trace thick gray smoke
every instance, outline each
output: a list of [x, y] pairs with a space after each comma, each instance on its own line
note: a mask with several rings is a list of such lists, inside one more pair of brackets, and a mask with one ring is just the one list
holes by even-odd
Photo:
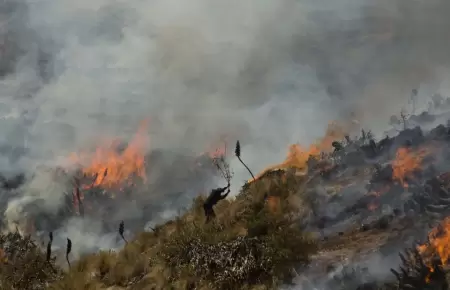
[[[203, 151], [222, 135], [241, 140], [243, 158], [255, 172], [283, 159], [288, 145], [295, 142], [308, 143], [323, 134], [328, 121], [347, 117], [348, 112], [356, 111], [364, 126], [375, 129], [383, 127], [388, 121], [387, 115], [398, 112], [406, 103], [412, 88], [420, 87], [419, 95], [425, 95], [447, 81], [450, 43], [448, 36], [450, 2], [443, 0], [412, 1], [406, 0], [337, 1], [251, 0], [126, 0], [70, 0], [14, 1], [1, 2], [2, 21], [0, 39], [0, 72], [1, 152], [0, 167], [4, 172], [32, 170], [39, 164], [57, 164], [61, 157], [97, 142], [104, 136], [132, 136], [142, 119], [150, 118], [151, 149], [163, 148], [187, 154], [197, 154]], [[248, 176], [240, 164], [233, 161], [235, 191]], [[25, 198], [36, 197], [35, 189]], [[16, 198], [10, 205], [19, 204]]]
[[140, 120], [149, 117], [153, 148], [171, 148], [175, 150], [201, 152], [218, 136], [224, 134], [241, 139], [247, 159], [255, 170], [282, 158], [287, 144], [299, 141], [306, 144], [322, 134], [328, 121], [351, 109], [359, 110], [366, 120], [374, 121], [374, 116], [396, 112], [392, 105], [404, 105], [412, 88], [437, 83], [444, 77], [449, 42], [445, 36], [447, 1], [346, 1], [322, 3], [311, 1], [212, 1], [198, 0], [187, 3], [178, 0], [166, 1], [29, 1], [23, 0], [9, 8], [8, 34], [4, 41], [16, 61], [2, 70], [9, 70], [1, 84], [5, 125], [1, 127], [6, 144], [25, 147], [33, 159], [48, 161], [96, 141], [101, 135], [123, 136], [134, 132]]

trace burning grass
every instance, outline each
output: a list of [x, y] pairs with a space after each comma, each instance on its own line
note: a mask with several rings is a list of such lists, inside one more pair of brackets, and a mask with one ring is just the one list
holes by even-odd
[[408, 187], [407, 180], [411, 178], [415, 172], [421, 169], [423, 159], [431, 153], [431, 149], [427, 148], [422, 148], [415, 150], [406, 147], [402, 147], [397, 150], [395, 159], [392, 163], [393, 175], [393, 179], [399, 182], [403, 187]]
[[341, 140], [344, 138], [351, 128], [348, 124], [345, 126], [341, 124], [334, 122], [330, 122], [328, 126], [324, 137], [316, 141], [316, 143], [312, 144], [308, 147], [303, 147], [299, 144], [292, 144], [289, 148], [288, 153], [286, 158], [283, 162], [279, 164], [273, 165], [263, 170], [260, 174], [256, 176], [256, 180], [262, 176], [266, 173], [276, 169], [282, 169], [295, 168], [300, 171], [306, 171], [308, 168], [308, 160], [312, 157], [318, 157], [322, 154], [332, 152], [333, 148], [332, 144], [337, 140]]
[[114, 140], [106, 143], [96, 149], [94, 154], [81, 153], [79, 154], [73, 154], [69, 157], [71, 162], [80, 165], [82, 169], [82, 173], [86, 176], [92, 178], [92, 183], [82, 189], [87, 189], [93, 187], [100, 186], [108, 188], [112, 188], [132, 183], [133, 176], [137, 176], [145, 181], [147, 176], [145, 169], [145, 152], [147, 144], [146, 127], [148, 122], [144, 121], [130, 143], [124, 148], [120, 148], [121, 143], [120, 140]]

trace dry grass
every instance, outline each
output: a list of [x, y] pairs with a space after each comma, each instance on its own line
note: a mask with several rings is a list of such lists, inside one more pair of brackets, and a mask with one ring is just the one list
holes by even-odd
[[[40, 249], [28, 239], [16, 234], [0, 236], [1, 247], [6, 254], [1, 256], [0, 273], [0, 289], [35, 289], [72, 290], [107, 289], [111, 290], [128, 289], [132, 290], [163, 289], [183, 290], [194, 289], [204, 290], [215, 289], [269, 290], [293, 279], [293, 269], [309, 263], [310, 257], [321, 260], [321, 253], [326, 252], [325, 264], [338, 260], [340, 254], [350, 255], [348, 250], [354, 248], [375, 248], [384, 243], [389, 233], [385, 231], [376, 229], [366, 232], [350, 231], [331, 240], [321, 241], [320, 245], [300, 229], [306, 214], [310, 210], [303, 192], [298, 191], [306, 178], [285, 172], [277, 172], [269, 174], [258, 181], [245, 186], [235, 200], [222, 200], [215, 208], [217, 216], [214, 222], [206, 224], [202, 206], [205, 197], [201, 196], [195, 199], [189, 211], [167, 223], [157, 226], [153, 232], [141, 232], [118, 252], [106, 251], [85, 256], [74, 263], [69, 271], [63, 272], [54, 265], [54, 261], [47, 263]], [[355, 271], [333, 282], [337, 289], [354, 289], [353, 285], [363, 275]], [[368, 285], [363, 289], [382, 290], [403, 289], [394, 280], [388, 283]]]
[[[119, 252], [103, 252], [83, 257], [62, 278], [51, 285], [50, 289], [109, 289], [149, 289], [275, 289], [279, 284], [292, 278], [293, 268], [308, 263], [310, 255], [316, 252], [317, 247], [313, 239], [301, 231], [299, 224], [304, 204], [295, 189], [297, 177], [284, 174], [282, 179], [270, 176], [248, 186], [233, 200], [222, 200], [215, 208], [218, 218], [213, 222], [206, 225], [202, 207], [204, 196], [195, 199], [190, 210], [181, 216], [155, 228], [155, 232], [143, 232], [131, 241]], [[264, 200], [265, 193], [270, 196], [268, 200]]]
[[0, 235], [0, 247], [1, 251], [0, 272], [0, 289], [23, 290], [23, 289], [32, 290], [46, 289], [48, 284], [61, 278], [62, 272], [54, 263], [54, 259], [47, 261], [46, 256], [36, 244], [32, 241], [30, 237], [23, 237], [18, 233], [11, 233], [4, 235]]

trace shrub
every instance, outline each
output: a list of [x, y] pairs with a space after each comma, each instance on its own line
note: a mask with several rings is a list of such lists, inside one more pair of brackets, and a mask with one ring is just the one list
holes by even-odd
[[46, 289], [49, 283], [53, 282], [61, 277], [62, 272], [54, 263], [54, 258], [47, 262], [46, 256], [29, 236], [23, 237], [17, 232], [4, 235], [0, 235], [0, 245], [2, 256], [2, 260], [0, 264], [0, 285], [1, 289], [16, 289], [20, 290], [27, 289], [31, 290]]

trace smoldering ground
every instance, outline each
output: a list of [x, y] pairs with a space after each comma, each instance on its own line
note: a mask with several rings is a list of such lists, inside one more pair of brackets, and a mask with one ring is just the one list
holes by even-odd
[[[420, 95], [439, 88], [441, 81], [447, 81], [448, 50], [449, 44], [446, 35], [448, 3], [444, 0], [424, 1], [325, 1], [229, 1], [113, 1], [97, 0], [66, 1], [56, 0], [30, 1], [2, 2], [5, 18], [2, 27], [2, 60], [2, 79], [0, 84], [3, 119], [0, 127], [5, 157], [1, 164], [4, 171], [32, 171], [39, 164], [57, 164], [58, 159], [95, 143], [104, 135], [129, 137], [142, 119], [150, 117], [150, 149], [164, 148], [194, 156], [203, 151], [220, 135], [241, 140], [244, 160], [256, 171], [283, 158], [288, 144], [297, 142], [309, 143], [322, 135], [329, 120], [347, 118], [346, 112], [356, 110], [364, 126], [378, 129], [388, 122], [388, 116], [405, 104], [412, 88], [420, 87]], [[234, 159], [231, 164], [235, 172], [234, 191], [248, 178], [246, 171]]]

